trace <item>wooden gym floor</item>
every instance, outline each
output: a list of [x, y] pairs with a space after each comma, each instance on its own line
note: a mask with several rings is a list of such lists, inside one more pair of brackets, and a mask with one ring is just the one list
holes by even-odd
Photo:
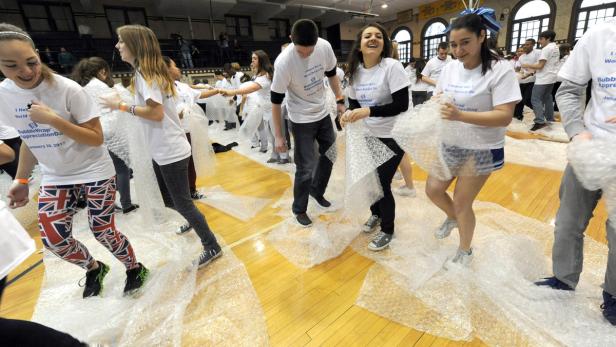
[[[465, 343], [454, 342], [411, 329], [378, 316], [354, 305], [365, 276], [372, 262], [347, 248], [341, 256], [307, 270], [297, 268], [287, 261], [267, 242], [266, 233], [282, 220], [270, 205], [246, 224], [215, 209], [198, 204], [214, 231], [223, 238], [240, 260], [244, 262], [265, 313], [270, 343], [274, 346], [358, 345], [385, 346], [482, 346], [480, 339]], [[552, 224], [559, 204], [558, 191], [562, 172], [548, 170], [507, 163], [504, 169], [493, 174], [477, 199], [496, 203], [517, 213]], [[216, 176], [200, 183], [210, 186], [219, 185], [231, 193], [266, 198], [276, 201], [291, 184], [289, 176], [285, 173], [267, 168], [231, 150], [217, 155], [218, 163]], [[10, 281], [30, 267], [34, 267], [5, 289], [0, 316], [27, 320], [31, 318], [40, 290], [45, 269], [41, 261], [41, 254], [35, 253], [9, 276]], [[602, 201], [586, 233], [596, 240], [605, 243], [605, 223], [607, 215]], [[36, 240], [38, 247], [42, 247], [36, 224], [27, 229]], [[426, 174], [414, 166], [414, 180], [425, 181]]]

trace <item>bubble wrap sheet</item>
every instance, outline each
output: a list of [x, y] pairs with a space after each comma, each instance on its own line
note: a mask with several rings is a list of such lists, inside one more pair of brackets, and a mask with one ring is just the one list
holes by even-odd
[[270, 199], [258, 198], [249, 196], [237, 195], [227, 192], [220, 186], [215, 186], [204, 189], [199, 189], [206, 197], [197, 201], [219, 210], [233, 217], [246, 222], [248, 221], [258, 214], [266, 205], [270, 203]]
[[550, 255], [553, 242], [553, 226], [514, 213], [492, 203], [476, 202], [474, 206], [478, 218], [473, 242], [474, 258], [470, 268], [447, 264], [447, 259], [455, 254], [458, 244], [458, 234], [456, 229], [448, 239], [437, 241], [432, 235], [444, 218], [443, 214], [429, 202], [422, 189], [418, 189], [418, 198], [405, 200], [397, 203], [396, 233], [389, 249], [381, 252], [370, 252], [365, 248], [371, 236], [363, 234], [351, 244], [354, 250], [377, 261], [368, 273], [356, 303], [370, 311], [409, 327], [453, 340], [471, 340], [476, 337], [489, 345], [504, 346], [607, 346], [616, 341], [616, 331], [602, 316], [598, 305], [602, 302], [600, 285], [603, 281], [607, 254], [607, 246], [586, 238], [584, 271], [576, 293], [556, 291], [535, 286], [533, 282], [551, 273]]
[[529, 139], [521, 140], [506, 136], [505, 139], [505, 161], [512, 163], [559, 171], [564, 171], [567, 164], [567, 143], [540, 140], [536, 139]]
[[616, 220], [616, 138], [610, 139], [593, 139], [585, 141], [581, 140], [575, 140], [570, 143], [567, 151], [568, 159], [577, 177], [586, 189], [593, 190], [602, 189], [607, 205], [609, 215], [612, 220]]
[[513, 118], [511, 122], [507, 127], [508, 131], [516, 133], [541, 135], [544, 140], [547, 140], [566, 143], [570, 141], [561, 122], [553, 122], [549, 125], [537, 131], [531, 132], [529, 129], [534, 125], [534, 114], [532, 111], [524, 113], [523, 121]]
[[239, 134], [243, 140], [250, 141], [257, 131], [260, 124], [262, 123], [264, 114], [264, 109], [262, 104], [259, 99], [256, 95], [248, 95], [244, 105], [243, 112], [244, 121], [240, 127]]
[[361, 225], [370, 214], [369, 206], [382, 196], [382, 190], [375, 169], [393, 156], [393, 152], [376, 138], [368, 136], [363, 122], [356, 122], [347, 126], [344, 133], [345, 141], [336, 141], [337, 145], [326, 152], [326, 156], [335, 163], [325, 196], [332, 202], [332, 207], [327, 209], [320, 208], [311, 197], [307, 212], [313, 221], [313, 226], [309, 228], [300, 227], [295, 221], [290, 209], [293, 200], [291, 188], [274, 206], [281, 208], [281, 214], [286, 220], [270, 232], [268, 239], [279, 252], [295, 265], [301, 268], [309, 268], [340, 255], [351, 242], [361, 232]]
[[101, 107], [99, 97], [111, 93], [118, 92], [118, 90], [110, 88], [102, 83], [88, 83], [84, 88], [86, 91], [99, 107], [101, 113], [99, 118], [103, 132], [104, 138], [104, 142], [108, 150], [112, 152], [122, 160], [130, 167], [130, 160], [128, 134], [125, 125], [120, 122], [120, 115], [121, 111], [111, 111], [109, 108]]
[[219, 94], [216, 94], [206, 99], [207, 101], [206, 108], [208, 119], [211, 120], [237, 122], [237, 116], [235, 113], [236, 107], [235, 102], [231, 99], [223, 96]]
[[429, 100], [423, 104], [418, 105], [399, 116], [392, 131], [392, 135], [399, 145], [415, 160], [418, 165], [432, 176], [441, 180], [448, 180], [453, 177], [482, 175], [490, 172], [493, 165], [493, 156], [491, 150], [474, 149], [479, 140], [481, 127], [466, 123], [441, 119], [441, 105], [449, 101], [449, 97], [441, 96]]
[[83, 270], [46, 252], [44, 260], [46, 268], [46, 273], [40, 296], [32, 320], [69, 333], [87, 343], [99, 343], [112, 346], [199, 346], [214, 345], [237, 346], [267, 346], [267, 334], [263, 311], [243, 265], [227, 247], [222, 257], [207, 267], [198, 271], [194, 262], [202, 248], [194, 232], [179, 236], [174, 233], [180, 222], [166, 222], [160, 232], [146, 232], [135, 214], [117, 218], [119, 229], [130, 239], [139, 260], [150, 269], [150, 277], [138, 298], [122, 298], [125, 275], [123, 266], [95, 240], [88, 229], [84, 212], [79, 213], [74, 228], [75, 236], [86, 245], [96, 258], [111, 266], [111, 270], [105, 279], [103, 297], [81, 298], [82, 289], [76, 284], [84, 274]]
[[189, 123], [191, 139], [191, 149], [197, 177], [205, 177], [215, 175], [216, 161], [215, 154], [210, 142], [208, 132], [208, 120], [200, 106], [193, 104], [185, 110], [184, 114]]

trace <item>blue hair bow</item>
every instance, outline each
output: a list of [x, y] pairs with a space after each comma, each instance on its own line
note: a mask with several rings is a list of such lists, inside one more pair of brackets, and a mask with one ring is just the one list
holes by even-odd
[[[496, 20], [495, 13], [494, 9], [485, 7], [481, 7], [474, 9], [467, 9], [461, 12], [460, 15], [461, 16], [472, 14], [475, 14], [481, 17], [482, 21], [488, 30], [495, 34], [499, 32], [501, 28], [500, 23]], [[447, 33], [451, 30], [451, 25], [444, 31]]]

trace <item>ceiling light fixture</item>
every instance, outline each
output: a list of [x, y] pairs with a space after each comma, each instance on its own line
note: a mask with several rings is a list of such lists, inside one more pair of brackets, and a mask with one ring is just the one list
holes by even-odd
[[384, 9], [388, 8], [388, 5], [387, 4], [383, 4], [382, 3], [381, 8]]

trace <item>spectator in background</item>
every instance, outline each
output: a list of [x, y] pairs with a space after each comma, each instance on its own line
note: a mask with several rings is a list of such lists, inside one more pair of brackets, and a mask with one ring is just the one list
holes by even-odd
[[222, 62], [220, 63], [226, 63], [231, 61], [231, 50], [229, 46], [229, 40], [228, 36], [226, 32], [222, 32], [219, 36], [219, 44], [221, 55]]
[[75, 57], [63, 47], [60, 48], [60, 52], [58, 55], [58, 62], [60, 66], [62, 73], [69, 73], [73, 70], [72, 69], [75, 64]]
[[240, 64], [244, 62], [243, 60], [244, 54], [243, 48], [241, 46], [238, 40], [234, 38], [233, 43], [233, 48], [232, 46], [234, 60], [239, 62]]
[[[570, 54], [571, 49], [571, 45], [567, 43], [562, 43], [559, 47], [560, 56], [558, 68], [559, 70], [564, 65], [568, 58]], [[558, 106], [556, 102], [556, 94], [562, 82], [562, 77], [557, 75], [556, 82], [552, 91], [553, 101], [554, 99], [554, 111], [559, 111]]]
[[185, 68], [190, 68], [190, 69], [194, 68], [193, 60], [192, 59], [193, 47], [192, 43], [188, 40], [184, 39], [182, 36], [178, 36], [178, 46], [181, 54], [182, 62], [182, 67]]

